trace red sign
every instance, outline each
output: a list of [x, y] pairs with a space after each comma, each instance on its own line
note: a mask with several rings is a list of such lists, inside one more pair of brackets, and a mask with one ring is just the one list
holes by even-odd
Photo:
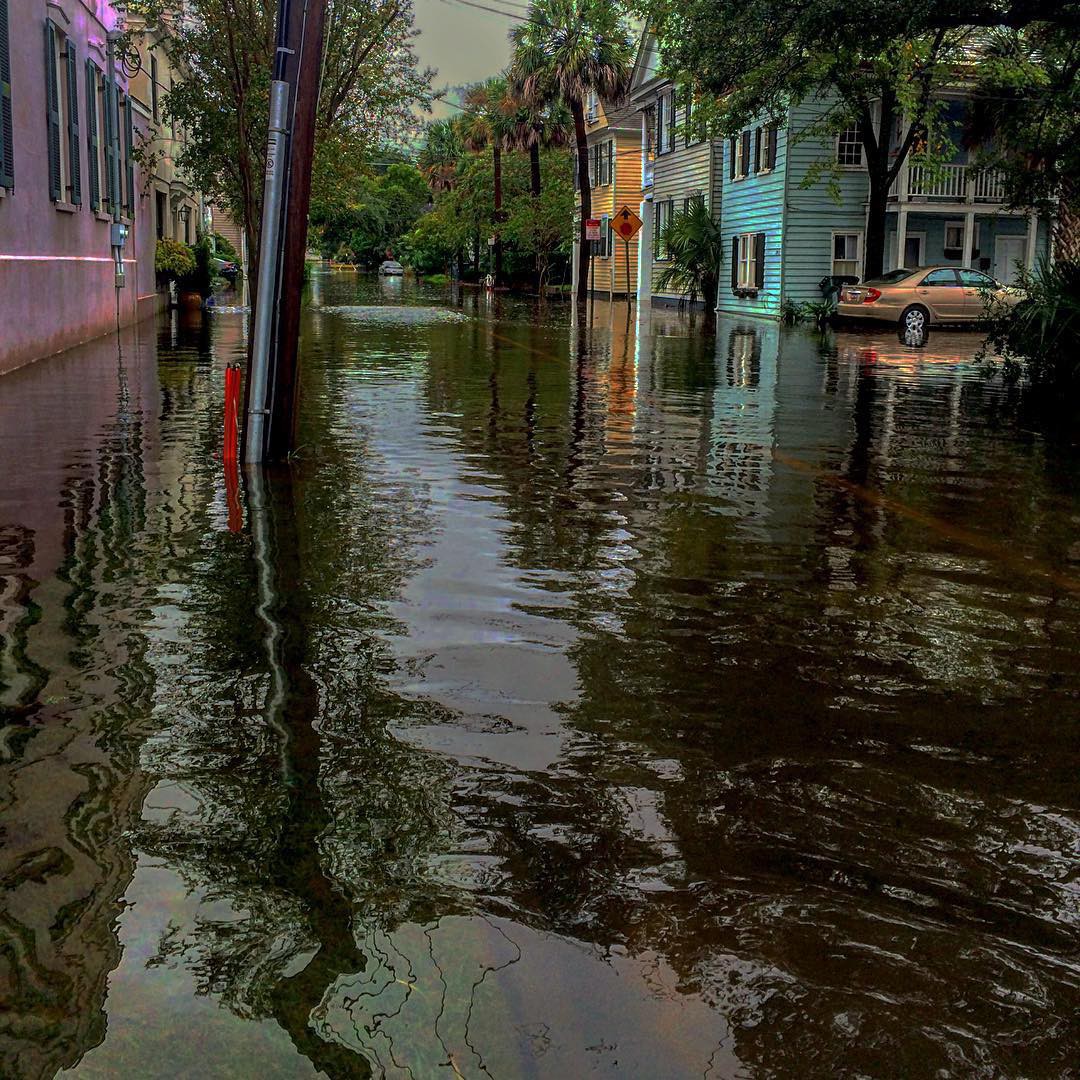
[[591, 241], [598, 241], [602, 239], [601, 231], [602, 229], [602, 223], [601, 219], [591, 218], [585, 220], [585, 239]]

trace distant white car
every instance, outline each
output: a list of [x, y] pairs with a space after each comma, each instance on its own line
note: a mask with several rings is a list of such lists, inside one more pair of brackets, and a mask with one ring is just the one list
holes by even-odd
[[404, 272], [404, 268], [401, 263], [394, 260], [386, 260], [380, 266], [378, 271], [380, 276], [403, 276]]

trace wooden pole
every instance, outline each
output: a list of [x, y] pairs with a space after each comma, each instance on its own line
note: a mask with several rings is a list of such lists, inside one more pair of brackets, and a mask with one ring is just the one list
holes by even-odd
[[298, 395], [297, 362], [314, 143], [327, 7], [327, 0], [292, 0], [289, 21], [285, 67], [285, 80], [292, 88], [292, 119], [283, 243], [267, 448], [267, 461], [283, 461], [294, 447]]

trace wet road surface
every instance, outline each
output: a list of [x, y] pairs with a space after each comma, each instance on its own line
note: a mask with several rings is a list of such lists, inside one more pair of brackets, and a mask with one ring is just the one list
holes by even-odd
[[567, 311], [318, 271], [306, 321], [300, 458], [239, 493], [219, 458], [224, 365], [244, 356], [242, 315], [148, 325], [0, 379], [0, 1075], [97, 1077], [1064, 1076], [1080, 1061], [1080, 479], [1075, 432], [1034, 421], [974, 360], [975, 337], [941, 332], [914, 350], [888, 332], [817, 335], [728, 319], [707, 342], [674, 313], [637, 319], [598, 303], [594, 330], [571, 326]]

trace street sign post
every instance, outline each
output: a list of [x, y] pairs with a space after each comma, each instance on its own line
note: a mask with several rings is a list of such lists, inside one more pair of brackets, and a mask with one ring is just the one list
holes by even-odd
[[625, 247], [627, 299], [629, 304], [632, 293], [630, 279], [630, 243], [642, 227], [643, 223], [640, 217], [627, 205], [623, 205], [617, 212], [613, 220], [612, 227], [624, 242]]

